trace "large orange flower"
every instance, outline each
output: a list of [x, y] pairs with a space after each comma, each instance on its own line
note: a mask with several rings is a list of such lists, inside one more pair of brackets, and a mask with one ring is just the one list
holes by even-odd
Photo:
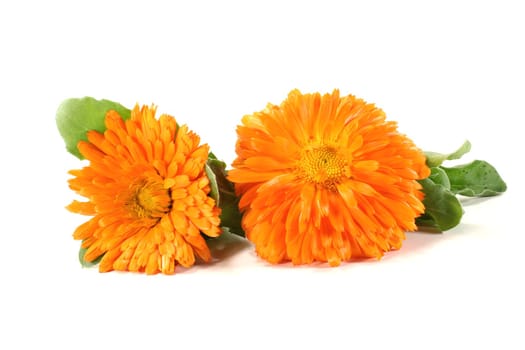
[[397, 123], [385, 120], [384, 111], [353, 96], [340, 97], [337, 89], [331, 94], [303, 94], [294, 89], [280, 106], [269, 104], [265, 110], [242, 118], [242, 125], [238, 127], [237, 156], [229, 173], [229, 179], [234, 182], [241, 197], [239, 206], [244, 213], [242, 224], [248, 238], [254, 243], [258, 255], [272, 263], [290, 261], [294, 264], [310, 263], [314, 261], [329, 262], [333, 267], [353, 258], [380, 257], [387, 251], [399, 248], [404, 238], [404, 231], [416, 229], [415, 218], [424, 212], [421, 188], [416, 180], [429, 176], [424, 155], [411, 140], [397, 131]]
[[74, 233], [74, 239], [83, 240], [82, 247], [87, 249], [84, 257], [85, 261], [93, 261], [101, 256], [99, 268], [101, 272], [114, 270], [172, 274], [177, 263], [187, 267], [194, 264], [196, 255], [205, 261], [211, 260], [210, 252], [201, 232], [212, 237], [220, 235], [219, 222], [220, 210], [209, 196], [209, 181], [204, 171], [209, 149], [208, 145], [199, 145], [200, 138], [185, 126], [178, 126], [175, 119], [168, 115], [162, 115], [159, 119], [155, 118], [156, 107], [136, 106], [131, 113], [131, 118], [125, 122], [115, 111], [108, 112], [105, 121], [107, 129], [103, 134], [96, 131], [88, 132], [88, 142], [81, 141], [78, 145], [80, 152], [91, 163], [82, 169], [69, 171], [75, 177], [69, 180], [70, 188], [87, 198], [87, 202], [73, 201], [67, 208], [73, 212], [94, 216], [90, 220], [78, 227]]

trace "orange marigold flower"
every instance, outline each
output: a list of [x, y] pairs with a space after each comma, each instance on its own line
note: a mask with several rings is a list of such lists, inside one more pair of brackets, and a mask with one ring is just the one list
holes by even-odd
[[340, 97], [338, 89], [331, 94], [303, 94], [294, 89], [280, 106], [269, 104], [265, 110], [242, 118], [242, 125], [237, 128], [236, 158], [228, 178], [235, 183], [237, 192], [241, 195], [239, 206], [244, 213], [242, 223], [248, 239], [254, 243], [257, 254], [272, 263], [291, 261], [294, 265], [321, 261], [336, 266], [353, 258], [380, 257], [387, 251], [401, 247], [405, 230], [416, 230], [415, 218], [424, 212], [421, 187], [416, 180], [427, 177], [429, 173], [423, 153], [406, 136], [399, 133], [395, 122], [386, 120], [382, 110], [353, 96]]
[[175, 119], [168, 115], [162, 115], [159, 119], [155, 118], [156, 107], [136, 107], [132, 110], [130, 119], [125, 121], [114, 111], [108, 112], [105, 119], [107, 130], [102, 134], [96, 131], [87, 132], [88, 142], [80, 141], [78, 147], [81, 153], [91, 163], [82, 169], [69, 171], [75, 177], [69, 180], [70, 188], [87, 198], [87, 202], [74, 201], [67, 207], [71, 212], [94, 216], [90, 220], [78, 227], [74, 233], [74, 238], [82, 241], [82, 247], [87, 249], [84, 257], [85, 261], [93, 261], [101, 256], [99, 271], [104, 272], [113, 270], [173, 274], [177, 263], [188, 268], [195, 263], [195, 254], [206, 262], [211, 259], [210, 251], [201, 233], [213, 237], [220, 235], [219, 222], [220, 210], [209, 195], [209, 181], [204, 171], [209, 149], [208, 145], [199, 145], [201, 139], [185, 126], [178, 126]]

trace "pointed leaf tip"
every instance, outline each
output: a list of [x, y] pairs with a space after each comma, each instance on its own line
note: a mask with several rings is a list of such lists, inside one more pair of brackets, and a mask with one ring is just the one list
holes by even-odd
[[430, 167], [435, 167], [440, 165], [446, 160], [452, 160], [459, 159], [471, 150], [471, 143], [467, 140], [455, 151], [451, 153], [445, 154], [434, 152], [423, 152], [425, 153], [427, 165]]

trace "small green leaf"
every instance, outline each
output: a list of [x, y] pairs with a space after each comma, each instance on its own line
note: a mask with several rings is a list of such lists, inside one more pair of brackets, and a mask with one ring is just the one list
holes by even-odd
[[447, 154], [443, 154], [435, 152], [424, 152], [426, 158], [426, 162], [429, 167], [435, 167], [440, 165], [446, 160], [452, 160], [461, 158], [465, 154], [469, 152], [471, 148], [471, 145], [469, 141], [465, 141], [463, 145], [454, 152]]
[[88, 268], [97, 265], [100, 261], [102, 259], [103, 255], [100, 256], [94, 260], [90, 262], [91, 261], [87, 261], [84, 259], [87, 249], [88, 248], [82, 248], [82, 246], [79, 250], [79, 256], [78, 254], [80, 264], [84, 267]]
[[429, 176], [429, 180], [430, 178], [434, 183], [439, 184], [450, 190], [451, 186], [450, 181], [447, 174], [444, 170], [439, 167], [432, 167], [431, 169], [430, 167], [431, 173]]
[[88, 96], [83, 98], [73, 98], [63, 101], [58, 108], [56, 115], [56, 123], [59, 131], [65, 142], [68, 151], [80, 159], [84, 159], [76, 146], [80, 140], [87, 140], [87, 132], [91, 130], [96, 130], [100, 132], [104, 132], [106, 128], [104, 121], [107, 112], [114, 109], [124, 120], [130, 117], [130, 110], [118, 103], [107, 100], [97, 100]]
[[470, 163], [449, 168], [445, 167], [440, 167], [446, 172], [451, 184], [451, 191], [456, 194], [473, 197], [485, 197], [497, 195], [506, 191], [507, 187], [506, 184], [493, 166], [486, 161], [476, 160]]
[[220, 195], [216, 177], [215, 174], [209, 165], [209, 160], [205, 165], [205, 172], [209, 180], [210, 184], [210, 191], [209, 195], [215, 200], [217, 206], [220, 202]]
[[428, 178], [419, 181], [423, 187], [423, 191], [425, 195], [423, 202], [425, 206], [425, 214], [415, 220], [419, 228], [429, 227], [441, 231], [446, 231], [458, 225], [463, 215], [463, 210], [461, 204], [454, 194], [443, 185], [434, 183], [433, 181]]

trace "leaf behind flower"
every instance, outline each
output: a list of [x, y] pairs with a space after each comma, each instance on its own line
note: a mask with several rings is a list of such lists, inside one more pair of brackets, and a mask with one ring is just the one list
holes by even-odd
[[131, 114], [130, 110], [118, 103], [105, 99], [101, 100], [97, 100], [91, 97], [85, 97], [81, 98], [72, 98], [64, 100], [60, 105], [56, 113], [56, 123], [58, 130], [65, 142], [66, 148], [69, 152], [78, 158], [83, 160], [83, 157], [78, 150], [77, 145], [80, 140], [87, 140], [87, 132], [91, 130], [102, 132], [106, 131], [105, 120], [106, 113], [111, 110], [114, 110], [125, 120], [129, 118]]

